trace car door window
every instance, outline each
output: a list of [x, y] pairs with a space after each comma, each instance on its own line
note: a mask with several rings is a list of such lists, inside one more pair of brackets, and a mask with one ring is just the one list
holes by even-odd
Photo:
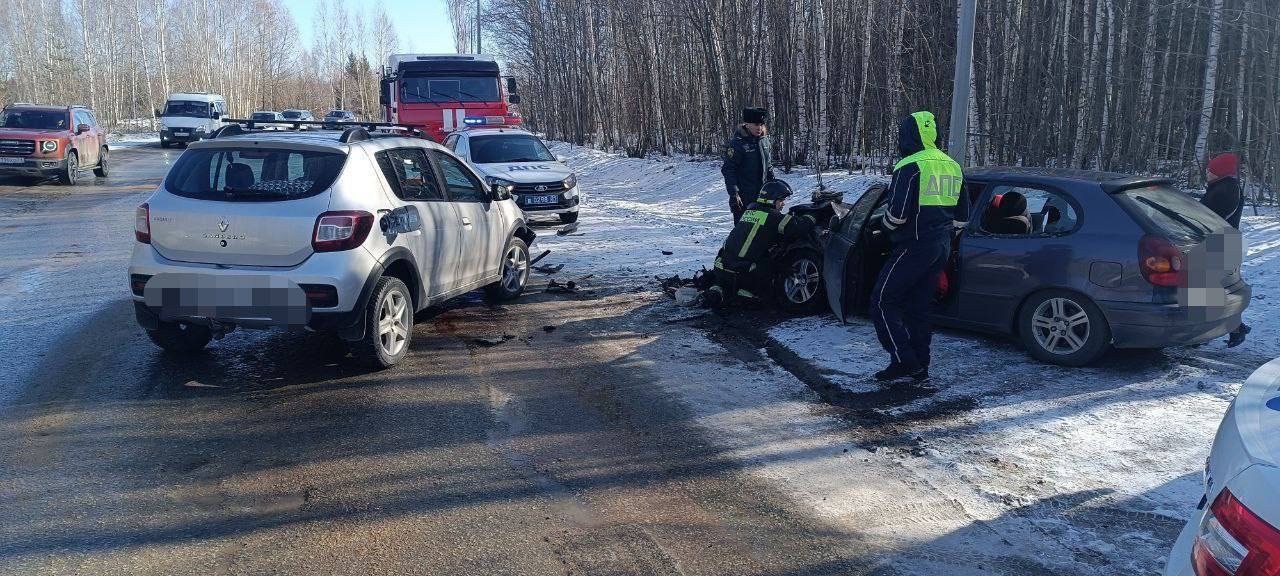
[[438, 163], [451, 199], [455, 201], [474, 202], [482, 202], [486, 200], [484, 189], [482, 185], [463, 164], [451, 155], [439, 153], [433, 150], [432, 152]]
[[407, 148], [403, 149], [394, 149], [378, 152], [375, 156], [387, 182], [398, 197], [407, 201], [438, 201], [446, 199], [440, 188], [434, 172], [422, 149]]
[[78, 128], [81, 124], [91, 124], [91, 123], [86, 113], [80, 110], [76, 110], [74, 113], [74, 128]]
[[980, 228], [985, 232], [993, 234], [1019, 236], [1054, 236], [1072, 233], [1078, 227], [1080, 216], [1077, 206], [1065, 195], [1054, 190], [1030, 186], [995, 185], [980, 218]]
[[454, 152], [460, 157], [464, 159], [468, 158], [470, 151], [470, 143], [469, 139], [459, 138]]
[[453, 134], [446, 138], [444, 145], [451, 150], [454, 150], [457, 144], [459, 138], [457, 134]]

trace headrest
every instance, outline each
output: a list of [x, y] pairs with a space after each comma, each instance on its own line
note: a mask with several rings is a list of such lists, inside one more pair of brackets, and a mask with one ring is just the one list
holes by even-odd
[[245, 164], [239, 163], [230, 163], [226, 169], [226, 188], [247, 189], [253, 186], [254, 182], [254, 176], [251, 167]]
[[999, 202], [992, 202], [1001, 217], [1021, 216], [1025, 216], [1027, 212], [1027, 201], [1024, 195], [1015, 191], [1011, 191], [998, 196]]

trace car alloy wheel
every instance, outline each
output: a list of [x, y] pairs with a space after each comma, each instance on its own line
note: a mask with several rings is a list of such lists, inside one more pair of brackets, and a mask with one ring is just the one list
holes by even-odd
[[1046, 300], [1037, 307], [1032, 315], [1031, 326], [1037, 344], [1047, 352], [1059, 355], [1073, 354], [1081, 350], [1089, 339], [1092, 332], [1088, 312], [1078, 303], [1066, 297], [1054, 297]]
[[803, 305], [809, 302], [817, 293], [820, 283], [820, 274], [818, 266], [815, 262], [807, 258], [801, 258], [792, 263], [791, 274], [784, 279], [784, 293], [787, 299], [793, 303]]
[[528, 254], [518, 246], [513, 245], [509, 247], [505, 257], [502, 282], [504, 289], [510, 292], [518, 292], [522, 289], [528, 274]]
[[386, 356], [393, 357], [398, 356], [407, 344], [411, 322], [411, 312], [405, 294], [398, 290], [388, 290], [384, 295], [378, 312], [378, 335], [379, 345]]

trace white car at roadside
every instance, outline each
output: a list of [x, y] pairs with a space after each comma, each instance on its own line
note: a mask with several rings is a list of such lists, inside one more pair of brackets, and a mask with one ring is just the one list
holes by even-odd
[[485, 176], [490, 186], [504, 186], [510, 188], [522, 210], [531, 216], [556, 216], [564, 223], [576, 222], [582, 198], [574, 172], [563, 163], [563, 159], [552, 154], [540, 138], [522, 129], [506, 127], [465, 128], [448, 136], [444, 144]]
[[1280, 359], [1276, 359], [1256, 370], [1248, 379], [1229, 408], [1217, 432], [1204, 473], [1205, 493], [1196, 512], [1177, 540], [1166, 566], [1165, 576], [1259, 576], [1280, 574]]

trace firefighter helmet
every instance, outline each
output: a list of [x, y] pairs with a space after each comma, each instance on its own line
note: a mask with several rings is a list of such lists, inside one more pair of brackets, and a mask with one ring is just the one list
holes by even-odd
[[792, 189], [786, 182], [779, 180], [770, 180], [764, 184], [760, 190], [757, 202], [766, 203], [770, 203], [786, 199], [792, 195]]

